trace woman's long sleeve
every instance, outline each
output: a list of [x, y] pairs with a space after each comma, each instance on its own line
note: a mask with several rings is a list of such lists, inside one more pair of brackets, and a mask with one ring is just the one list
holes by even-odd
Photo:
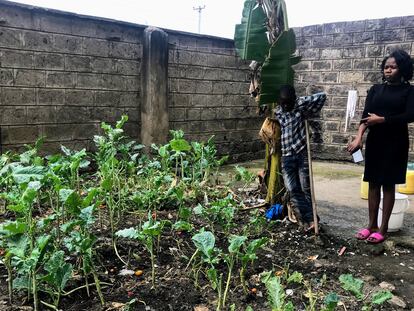
[[385, 122], [391, 124], [405, 123], [409, 123], [414, 122], [414, 86], [409, 86], [409, 89], [407, 93], [408, 93], [406, 99], [406, 109], [403, 113], [395, 115], [387, 116], [385, 118]]
[[[372, 99], [375, 93], [374, 88], [374, 86], [372, 86], [369, 90], [367, 96], [365, 100], [365, 104], [361, 119], [362, 118], [363, 119], [368, 117], [368, 115], [371, 104]], [[363, 123], [363, 121], [360, 121], [360, 123]]]

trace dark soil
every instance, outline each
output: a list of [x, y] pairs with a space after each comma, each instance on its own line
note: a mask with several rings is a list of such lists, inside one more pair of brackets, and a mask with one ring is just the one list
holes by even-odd
[[[342, 288], [338, 279], [341, 274], [351, 274], [364, 280], [364, 293], [368, 295], [379, 288], [379, 284], [385, 281], [395, 286], [393, 294], [402, 298], [407, 304], [407, 309], [413, 308], [413, 276], [414, 258], [412, 250], [397, 245], [391, 250], [385, 250], [383, 244], [374, 246], [338, 236], [322, 223], [320, 235], [316, 237], [288, 221], [272, 221], [260, 235], [269, 237], [271, 242], [257, 254], [259, 258], [247, 271], [247, 278], [250, 289], [255, 288], [246, 295], [243, 291], [236, 271], [228, 297], [227, 306], [235, 304], [235, 310], [245, 310], [248, 305], [255, 310], [270, 310], [266, 288], [260, 280], [259, 273], [272, 270], [276, 273], [286, 273], [301, 272], [308, 283], [308, 288], [292, 283], [285, 288], [293, 291], [292, 296], [286, 298], [293, 302], [296, 310], [305, 310], [308, 300], [306, 292], [310, 290], [317, 298], [316, 311], [328, 293], [333, 292], [338, 294], [346, 310], [361, 310], [363, 304]], [[217, 295], [204, 276], [200, 274], [197, 285], [190, 268], [185, 269], [195, 249], [189, 233], [178, 233], [167, 229], [160, 240], [157, 262], [155, 290], [151, 288], [151, 264], [148, 252], [140, 243], [123, 239], [117, 242], [119, 255], [129, 263], [127, 267], [119, 260], [112, 249], [108, 230], [97, 231], [98, 241], [96, 245], [100, 280], [111, 285], [103, 285], [103, 292], [105, 299], [105, 306], [101, 305], [97, 293], [92, 286], [90, 298], [84, 290], [79, 290], [61, 300], [60, 309], [66, 311], [81, 310], [191, 310], [203, 306], [207, 308], [197, 310], [215, 310]], [[4, 266], [0, 264], [0, 310], [31, 310], [30, 303], [23, 292], [14, 296], [14, 305], [9, 305], [7, 297], [7, 274]], [[237, 214], [235, 231], [241, 230], [247, 225], [250, 211], [242, 211]], [[120, 271], [125, 268], [144, 271], [141, 276], [131, 275], [121, 276]], [[126, 228], [135, 225], [140, 219], [130, 216], [121, 226]], [[375, 310], [401, 310], [401, 307], [386, 303]], [[79, 277], [79, 281], [72, 281], [66, 286], [68, 290], [84, 285]], [[172, 211], [159, 212], [157, 217], [167, 219], [175, 216]], [[220, 233], [221, 240], [217, 245], [226, 250], [227, 237]], [[124, 305], [135, 298], [135, 303], [131, 304], [129, 309]], [[345, 251], [339, 256], [340, 249]], [[45, 306], [41, 310], [49, 310]]]

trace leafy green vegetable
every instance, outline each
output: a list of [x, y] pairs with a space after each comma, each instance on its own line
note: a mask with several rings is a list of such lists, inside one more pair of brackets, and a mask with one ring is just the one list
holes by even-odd
[[364, 295], [363, 296], [362, 290], [364, 283], [361, 279], [355, 278], [350, 274], [341, 274], [339, 278], [341, 285], [344, 289], [349, 291], [353, 294], [359, 299], [362, 299]]
[[393, 297], [392, 293], [386, 290], [382, 290], [375, 293], [374, 294], [372, 297], [372, 304], [380, 305], [387, 301]]

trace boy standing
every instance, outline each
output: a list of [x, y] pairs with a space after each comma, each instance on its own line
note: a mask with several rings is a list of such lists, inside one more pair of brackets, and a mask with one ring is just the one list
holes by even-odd
[[279, 105], [275, 110], [275, 117], [279, 121], [281, 128], [281, 146], [282, 156], [281, 160], [283, 177], [285, 186], [290, 195], [291, 201], [295, 207], [300, 211], [302, 222], [307, 226], [307, 230], [312, 229], [314, 225], [313, 220], [313, 214], [310, 190], [310, 184], [305, 125], [305, 120], [315, 115], [320, 111], [326, 100], [326, 94], [321, 92], [310, 96], [301, 97], [297, 98], [293, 86], [287, 85], [283, 85], [280, 90], [279, 97]]

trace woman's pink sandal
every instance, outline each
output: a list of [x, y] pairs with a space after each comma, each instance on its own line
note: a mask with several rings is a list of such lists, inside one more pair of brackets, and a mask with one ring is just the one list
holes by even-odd
[[371, 231], [369, 229], [365, 228], [360, 230], [359, 230], [356, 235], [356, 238], [359, 240], [365, 240], [371, 235]]
[[377, 244], [382, 242], [386, 239], [385, 238], [382, 234], [378, 232], [374, 232], [367, 238], [367, 242], [374, 244]]

